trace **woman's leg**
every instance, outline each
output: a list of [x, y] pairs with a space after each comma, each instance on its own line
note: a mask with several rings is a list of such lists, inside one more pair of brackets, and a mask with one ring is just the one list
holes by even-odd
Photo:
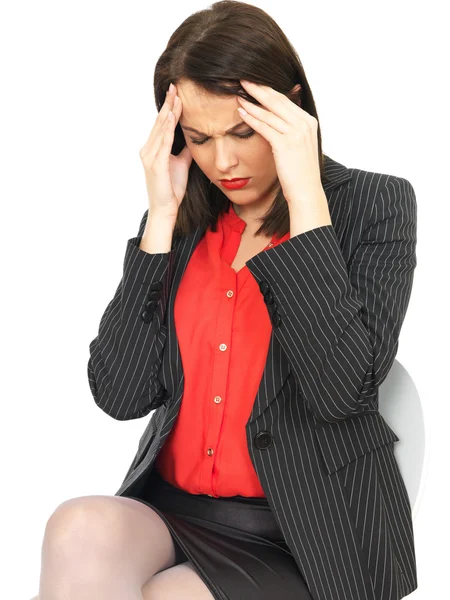
[[171, 567], [152, 576], [146, 584], [142, 587], [143, 600], [214, 600], [214, 597], [207, 586], [200, 577], [191, 563], [188, 561]]
[[[143, 600], [214, 600], [214, 597], [207, 586], [198, 575], [191, 563], [188, 561], [179, 564], [157, 573], [147, 581], [142, 588], [142, 594]], [[39, 596], [35, 596], [32, 600], [39, 600]]]
[[148, 506], [134, 499], [120, 496], [102, 496], [98, 495], [69, 499], [58, 506], [47, 522], [41, 552], [41, 570], [38, 600], [59, 600], [63, 598], [70, 600], [124, 600], [143, 600], [142, 588], [152, 576], [176, 564], [176, 556], [174, 542], [166, 525], [159, 515]]

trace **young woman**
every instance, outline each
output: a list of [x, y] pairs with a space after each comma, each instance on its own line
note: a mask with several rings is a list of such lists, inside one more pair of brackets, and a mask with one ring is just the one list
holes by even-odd
[[393, 452], [399, 438], [378, 412], [378, 388], [392, 367], [411, 292], [416, 259], [416, 199], [411, 183], [401, 177], [347, 168], [322, 153], [320, 128], [313, 96], [297, 54], [281, 30], [265, 12], [253, 5], [225, 0], [188, 17], [173, 34], [156, 67], [154, 83], [158, 117], [140, 156], [144, 166], [149, 202], [136, 236], [127, 241], [123, 276], [100, 321], [98, 336], [90, 343], [89, 385], [97, 405], [118, 421], [144, 417], [154, 411], [120, 489], [113, 495], [67, 499], [49, 518], [43, 542], [39, 600], [231, 599], [235, 600], [399, 600], [418, 588], [410, 501]]

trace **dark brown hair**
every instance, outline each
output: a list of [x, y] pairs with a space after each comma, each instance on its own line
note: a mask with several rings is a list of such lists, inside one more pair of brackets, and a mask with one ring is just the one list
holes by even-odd
[[[282, 93], [318, 120], [314, 99], [297, 53], [281, 29], [269, 15], [258, 7], [236, 0], [221, 0], [191, 15], [173, 32], [164, 51], [157, 62], [154, 75], [154, 92], [158, 113], [162, 108], [170, 82], [176, 83], [182, 80], [189, 80], [207, 93], [222, 96], [240, 96], [258, 105], [257, 101], [244, 90], [239, 80], [243, 79], [269, 86]], [[215, 231], [218, 216], [229, 207], [229, 199], [201, 170], [193, 159], [190, 167], [186, 193], [179, 209], [173, 236], [190, 234], [199, 226], [206, 231], [209, 225]], [[269, 236], [276, 234], [281, 237], [289, 231], [290, 223], [288, 206], [278, 181], [278, 192], [257, 233]], [[185, 145], [184, 134], [178, 122], [175, 131], [172, 153], [177, 156]], [[318, 156], [322, 183], [326, 182], [319, 123], [318, 130]], [[290, 93], [295, 84], [300, 84], [300, 90]]]

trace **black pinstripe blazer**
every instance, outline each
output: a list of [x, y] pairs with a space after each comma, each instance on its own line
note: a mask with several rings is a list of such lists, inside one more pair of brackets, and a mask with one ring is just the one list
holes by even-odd
[[[417, 579], [411, 507], [407, 491], [394, 455], [394, 443], [400, 440], [378, 411], [378, 388], [388, 374], [397, 352], [399, 336], [409, 301], [416, 262], [416, 199], [412, 185], [405, 178], [348, 168], [326, 156], [324, 189], [329, 205], [332, 225], [313, 228], [255, 256], [245, 263], [261, 287], [273, 327], [266, 365], [246, 429], [249, 455], [271, 507], [314, 600], [397, 600], [417, 589]], [[90, 344], [88, 375], [90, 388], [97, 405], [115, 420], [136, 419], [153, 413], [117, 495], [139, 497], [142, 485], [176, 420], [182, 399], [184, 376], [174, 323], [174, 297], [187, 264], [203, 232], [174, 239], [170, 252], [149, 254], [139, 248], [147, 216], [145, 211], [137, 236], [127, 241], [122, 278], [101, 319], [97, 336]]]

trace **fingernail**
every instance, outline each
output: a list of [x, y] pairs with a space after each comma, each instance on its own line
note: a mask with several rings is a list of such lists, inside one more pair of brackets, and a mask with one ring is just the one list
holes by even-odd
[[172, 93], [172, 92], [174, 88], [173, 84], [171, 82], [169, 88], [168, 93]]

